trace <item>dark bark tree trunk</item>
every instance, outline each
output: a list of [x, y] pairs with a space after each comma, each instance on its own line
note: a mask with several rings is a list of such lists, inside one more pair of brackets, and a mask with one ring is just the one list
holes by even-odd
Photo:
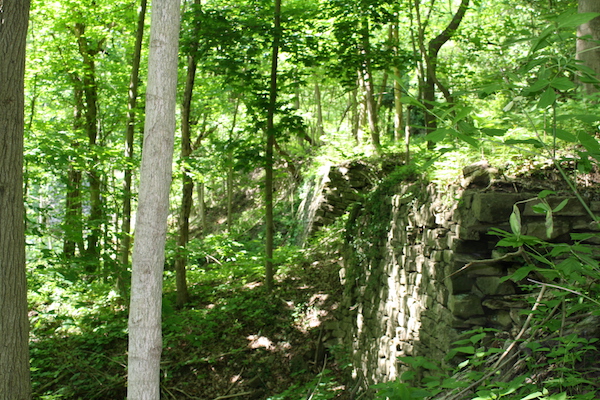
[[178, 251], [175, 259], [176, 285], [177, 294], [176, 303], [177, 307], [182, 308], [189, 300], [189, 295], [186, 275], [187, 257], [186, 250], [189, 238], [189, 221], [192, 205], [192, 200], [194, 183], [190, 173], [190, 169], [187, 163], [192, 151], [191, 146], [191, 127], [190, 118], [194, 85], [197, 66], [194, 56], [188, 56], [187, 74], [183, 96], [181, 111], [181, 145], [180, 156], [182, 179], [182, 201], [179, 216], [178, 238], [177, 243]]
[[265, 177], [265, 213], [266, 229], [265, 260], [265, 284], [267, 292], [271, 292], [274, 284], [274, 264], [273, 260], [274, 244], [273, 198], [274, 185], [273, 178], [275, 135], [274, 119], [276, 110], [277, 90], [277, 80], [278, 58], [281, 29], [280, 21], [281, 17], [281, 0], [274, 0], [274, 24], [272, 50], [271, 71], [269, 99], [269, 104], [267, 112], [266, 143], [265, 162], [266, 166]]
[[141, 0], [138, 17], [136, 34], [128, 94], [126, 131], [125, 140], [125, 157], [127, 165], [124, 171], [123, 194], [123, 212], [121, 230], [121, 238], [119, 251], [120, 263], [117, 286], [121, 295], [127, 297], [127, 288], [129, 280], [129, 256], [131, 245], [131, 234], [132, 192], [131, 192], [133, 172], [132, 167], [134, 159], [134, 143], [135, 133], [136, 111], [139, 83], [139, 74], [141, 59], [141, 53], [144, 30], [144, 26], [147, 4], [147, 0]]
[[[592, 69], [595, 73], [597, 79], [600, 79], [600, 49], [598, 46], [600, 39], [600, 16], [586, 23], [579, 26], [577, 32], [578, 37], [576, 50], [577, 52], [577, 59], [583, 62], [584, 65]], [[597, 0], [579, 0], [578, 5], [578, 13], [584, 13], [591, 12], [600, 13], [600, 2]], [[588, 83], [583, 83], [586, 93], [590, 94], [598, 91], [598, 84]]]
[[378, 117], [378, 111], [374, 91], [374, 86], [372, 73], [371, 60], [370, 37], [369, 24], [365, 17], [362, 23], [363, 25], [361, 31], [362, 45], [362, 49], [364, 60], [362, 75], [365, 91], [365, 99], [368, 122], [372, 145], [377, 154], [381, 152], [381, 147]]
[[90, 155], [90, 164], [87, 170], [90, 194], [90, 214], [88, 218], [88, 224], [90, 231], [87, 237], [87, 245], [86, 254], [93, 260], [99, 259], [100, 252], [99, 245], [103, 215], [101, 195], [101, 181], [97, 168], [98, 158], [96, 149], [98, 132], [98, 120], [97, 116], [98, 104], [98, 87], [96, 81], [95, 57], [102, 47], [104, 39], [101, 39], [96, 45], [91, 47], [85, 34], [86, 26], [80, 23], [76, 23], [74, 30], [78, 44], [79, 52], [83, 59], [83, 74], [82, 81], [84, 94], [85, 110], [84, 121], [85, 119], [85, 131], [87, 135]]
[[23, 182], [24, 91], [25, 49], [30, 4], [28, 0], [2, 0], [0, 4], [0, 103], [2, 107], [0, 114], [0, 400], [30, 400], [31, 392], [29, 362], [29, 327], [27, 301], [27, 288], [25, 268], [25, 250]]
[[[77, 165], [76, 160], [71, 160], [67, 173], [65, 208], [65, 217], [63, 225], [63, 256], [67, 259], [74, 258], [77, 250], [79, 254], [83, 254], [85, 250], [83, 235], [82, 209], [81, 190], [82, 172]], [[79, 135], [84, 126], [83, 117], [84, 107], [82, 82], [74, 73], [72, 77], [74, 88], [73, 139], [70, 146], [77, 150], [80, 146]]]
[[[442, 92], [449, 103], [453, 103], [453, 99], [448, 91], [439, 81], [437, 77], [437, 57], [442, 46], [449, 40], [450, 40], [458, 28], [468, 8], [470, 0], [462, 0], [457, 10], [452, 19], [445, 29], [437, 36], [429, 42], [426, 50], [420, 40], [422, 47], [421, 49], [426, 65], [425, 79], [423, 91], [423, 101], [427, 111], [425, 114], [425, 126], [428, 133], [437, 129], [437, 120], [432, 111], [434, 107], [435, 99], [435, 87], [437, 86]], [[415, 0], [415, 7], [418, 11], [418, 0]], [[422, 37], [422, 26], [419, 27]]]

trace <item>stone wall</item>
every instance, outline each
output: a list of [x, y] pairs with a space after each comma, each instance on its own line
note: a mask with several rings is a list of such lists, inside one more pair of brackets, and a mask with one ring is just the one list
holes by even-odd
[[[396, 357], [421, 355], [441, 361], [461, 332], [477, 327], [493, 327], [510, 333], [516, 331], [522, 322], [520, 310], [526, 308], [528, 293], [522, 293], [518, 283], [500, 280], [523, 264], [519, 256], [504, 255], [496, 246], [499, 237], [487, 233], [493, 227], [510, 231], [509, 218], [515, 203], [536, 197], [538, 193], [520, 193], [484, 190], [467, 190], [453, 186], [441, 188], [421, 182], [408, 182], [397, 185], [387, 192], [373, 192], [366, 200], [354, 205], [349, 218], [341, 278], [345, 288], [337, 319], [325, 323], [331, 342], [340, 343], [351, 352], [355, 377], [368, 384], [396, 379], [404, 370]], [[554, 230], [550, 238], [546, 238], [545, 216], [533, 212], [532, 202], [518, 203], [523, 220], [523, 234], [534, 235], [547, 240], [564, 240], [570, 232], [590, 231], [591, 220], [576, 199], [569, 199], [568, 206], [554, 216]], [[563, 198], [557, 197], [549, 200], [552, 205], [559, 204]], [[594, 211], [600, 210], [600, 203], [589, 202]]]

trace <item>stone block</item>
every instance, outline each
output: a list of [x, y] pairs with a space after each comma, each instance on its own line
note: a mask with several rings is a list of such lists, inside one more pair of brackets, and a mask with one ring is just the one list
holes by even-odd
[[476, 193], [473, 198], [471, 210], [474, 216], [478, 221], [486, 223], [495, 223], [508, 221], [513, 209], [513, 205], [517, 202], [527, 197], [527, 194], [517, 193]]
[[448, 302], [448, 307], [454, 316], [462, 319], [466, 319], [478, 316], [485, 315], [481, 304], [481, 300], [475, 295], [470, 293], [468, 294], [458, 294], [450, 296]]
[[545, 222], [545, 218], [541, 219], [528, 220], [523, 226], [522, 229], [523, 234], [537, 237], [543, 240], [551, 240], [568, 233], [571, 231], [571, 227], [568, 221], [564, 219], [560, 219], [554, 218], [553, 223], [553, 229], [549, 238], [547, 235]]
[[485, 276], [476, 278], [476, 286], [481, 292], [484, 296], [495, 295], [509, 295], [515, 293], [515, 289], [513, 285], [510, 281], [506, 281], [502, 282], [500, 277], [496, 276]]

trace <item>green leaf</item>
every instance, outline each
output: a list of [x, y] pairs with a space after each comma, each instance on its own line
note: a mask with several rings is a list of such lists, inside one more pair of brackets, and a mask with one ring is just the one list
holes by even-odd
[[446, 128], [440, 128], [429, 133], [425, 136], [425, 140], [436, 143], [444, 139], [446, 136], [451, 130]]
[[467, 117], [473, 110], [473, 108], [471, 107], [462, 107], [456, 114], [455, 118], [454, 118], [452, 123], [454, 124], [463, 119]]
[[562, 210], [567, 204], [569, 199], [564, 199], [559, 205], [554, 208], [553, 212], [556, 213]]
[[510, 216], [509, 220], [511, 229], [514, 234], [518, 236], [522, 235], [521, 234], [521, 220], [520, 211], [517, 205], [515, 205], [517, 204], [513, 205], [513, 211]]
[[568, 142], [573, 143], [577, 142], [577, 137], [571, 133], [567, 131], [560, 129], [556, 129], [555, 132], [557, 138]]
[[543, 147], [543, 145], [539, 140], [535, 139], [508, 139], [503, 142], [508, 145], [521, 144], [528, 144], [532, 145], [537, 148], [539, 148]]
[[543, 396], [543, 393], [538, 391], [530, 394], [522, 398], [521, 400], [525, 400], [538, 399], [542, 396]]
[[535, 213], [542, 214], [547, 214], [550, 210], [551, 212], [549, 205], [548, 205], [545, 203], [540, 203], [532, 205], [532, 209]]
[[571, 80], [565, 77], [558, 77], [550, 82], [550, 86], [560, 91], [566, 91], [575, 88], [576, 86]]
[[540, 98], [539, 102], [538, 103], [538, 107], [544, 109], [553, 104], [556, 100], [556, 94], [553, 88], [547, 88]]
[[455, 131], [454, 133], [456, 137], [465, 142], [476, 148], [479, 148], [479, 144], [480, 144], [478, 140], [474, 138], [460, 133]]
[[569, 12], [564, 13], [557, 17], [558, 25], [559, 28], [575, 28], [582, 24], [586, 23], [599, 16], [600, 16], [600, 13], [594, 13], [590, 12], [586, 13], [572, 13], [572, 11], [567, 11]]
[[579, 140], [579, 141], [590, 153], [599, 154], [600, 152], [600, 145], [597, 140], [597, 139], [585, 132], [579, 132], [577, 136]]
[[538, 92], [542, 90], [547, 88], [550, 83], [551, 82], [545, 79], [539, 79], [533, 84], [527, 88], [525, 88], [525, 93], [529, 94]]
[[483, 134], [490, 136], [504, 136], [508, 130], [504, 129], [484, 128], [480, 130], [482, 131]]
[[512, 275], [508, 276], [503, 280], [512, 280], [516, 282], [520, 281], [527, 277], [532, 270], [534, 270], [534, 267], [529, 265], [517, 269]]
[[544, 199], [546, 197], [550, 195], [552, 195], [556, 194], [556, 192], [551, 190], [542, 190], [538, 195], [537, 197], [540, 199]]

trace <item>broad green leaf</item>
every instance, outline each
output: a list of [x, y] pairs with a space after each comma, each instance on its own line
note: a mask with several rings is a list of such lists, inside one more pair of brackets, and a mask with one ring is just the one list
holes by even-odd
[[[541, 255], [533, 253], [529, 253], [530, 256], [535, 259], [552, 267], [554, 266], [554, 263], [552, 261], [545, 257]], [[539, 243], [539, 240], [538, 241]]]
[[504, 129], [484, 128], [480, 130], [482, 131], [483, 134], [490, 136], [504, 136], [508, 130]]
[[538, 195], [537, 197], [540, 199], [543, 199], [550, 195], [552, 195], [556, 194], [556, 192], [551, 190], [542, 190]]
[[553, 212], [557, 213], [558, 212], [562, 210], [567, 204], [569, 199], [564, 199], [559, 205], [554, 208]]
[[436, 143], [444, 139], [446, 136], [451, 130], [446, 128], [440, 128], [429, 133], [425, 136], [425, 140]]
[[473, 108], [471, 107], [462, 107], [456, 114], [455, 118], [453, 120], [453, 124], [454, 124], [463, 119], [467, 117], [473, 110]]
[[597, 140], [597, 139], [585, 132], [579, 132], [578, 135], [579, 142], [591, 153], [598, 154], [600, 153], [600, 145]]
[[514, 281], [517, 282], [522, 280], [528, 276], [530, 272], [535, 268], [533, 267], [528, 265], [517, 269], [512, 275], [501, 278], [502, 281], [509, 280], [509, 279]]
[[508, 139], [503, 142], [508, 145], [519, 144], [527, 144], [532, 145], [537, 148], [539, 148], [543, 147], [543, 145], [539, 140], [535, 139]]
[[600, 234], [594, 233], [571, 233], [570, 236], [572, 240], [577, 241], [583, 241], [587, 240], [591, 238], [598, 237]]
[[553, 104], [556, 100], [556, 94], [553, 88], [547, 88], [540, 98], [538, 103], [538, 107], [544, 109]]
[[550, 86], [560, 91], [566, 91], [575, 88], [576, 86], [571, 80], [565, 77], [560, 77], [555, 79], [550, 82]]
[[458, 132], [454, 131], [455, 136], [459, 139], [467, 143], [476, 148], [480, 148], [479, 147], [480, 144], [478, 140], [472, 137], [462, 134]]
[[582, 24], [586, 23], [599, 16], [600, 16], [600, 13], [594, 13], [590, 12], [586, 13], [573, 13], [570, 11], [562, 14], [557, 18], [559, 28], [575, 28]]
[[469, 338], [470, 342], [474, 344], [482, 339], [486, 337], [486, 333], [483, 332], [472, 336]]
[[513, 247], [517, 248], [523, 245], [523, 241], [516, 237], [508, 237], [500, 240], [496, 245], [500, 247]]
[[545, 89], [549, 86], [550, 82], [546, 79], [539, 79], [529, 87], [525, 89], [525, 92], [529, 94], [530, 93], [535, 93], [541, 91]]
[[513, 211], [511, 214], [509, 218], [510, 226], [512, 231], [515, 235], [520, 236], [521, 234], [521, 220], [520, 211], [517, 205], [515, 205], [517, 204], [513, 205]]
[[521, 400], [525, 400], [538, 399], [542, 396], [543, 396], [543, 393], [538, 391], [530, 394], [522, 398], [521, 399]]
[[573, 143], [577, 142], [577, 137], [573, 134], [567, 131], [560, 129], [556, 129], [555, 132], [557, 138], [568, 142]]
[[535, 213], [542, 214], [547, 214], [550, 210], [551, 212], [549, 205], [548, 205], [545, 203], [540, 203], [532, 205], [532, 209]]
[[563, 393], [554, 394], [547, 397], [543, 400], [567, 400], [567, 393], [565, 392], [561, 392]]

